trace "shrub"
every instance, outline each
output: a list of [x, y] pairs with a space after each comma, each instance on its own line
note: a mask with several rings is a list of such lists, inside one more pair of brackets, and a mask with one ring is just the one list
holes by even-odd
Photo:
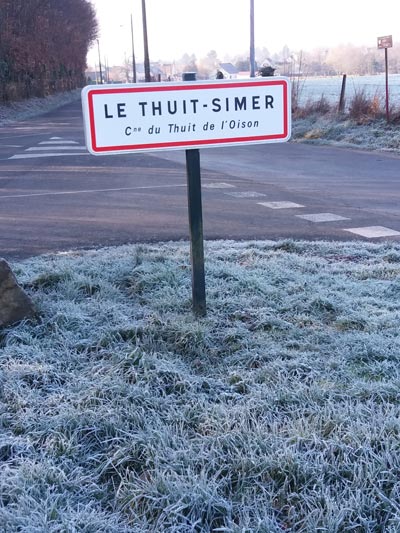
[[320, 98], [317, 100], [308, 99], [303, 107], [297, 106], [297, 102], [293, 107], [293, 118], [306, 118], [306, 117], [314, 114], [321, 115], [327, 115], [332, 111], [332, 107], [327, 98], [322, 94]]
[[382, 118], [384, 114], [379, 96], [376, 93], [372, 98], [366, 95], [365, 88], [360, 90], [356, 90], [354, 95], [350, 102], [348, 110], [349, 117], [359, 122], [369, 121], [372, 119]]

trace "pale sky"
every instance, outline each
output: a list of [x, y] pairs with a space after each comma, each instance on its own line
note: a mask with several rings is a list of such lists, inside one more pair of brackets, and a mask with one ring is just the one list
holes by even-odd
[[[255, 47], [267, 47], [271, 54], [278, 52], [286, 45], [293, 51], [304, 51], [349, 43], [376, 47], [378, 36], [393, 35], [393, 44], [400, 42], [400, 0], [335, 0], [330, 2], [326, 0], [255, 0]], [[250, 0], [146, 0], [149, 50], [150, 61], [180, 59], [184, 53], [195, 54], [197, 58], [204, 57], [211, 50], [215, 50], [222, 61], [226, 54], [232, 55], [249, 53]], [[133, 13], [135, 53], [136, 61], [143, 62], [143, 42], [141, 0], [91, 0], [96, 10], [100, 28], [99, 43], [103, 63], [105, 56], [109, 65], [122, 64], [125, 56], [132, 56], [130, 14]], [[98, 63], [97, 44], [88, 54], [88, 65]]]

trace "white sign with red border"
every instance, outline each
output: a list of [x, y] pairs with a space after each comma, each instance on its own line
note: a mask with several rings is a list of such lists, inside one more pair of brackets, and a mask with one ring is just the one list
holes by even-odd
[[291, 108], [290, 81], [286, 78], [271, 77], [242, 80], [229, 80], [117, 85], [87, 86], [81, 91], [87, 148], [93, 155], [127, 153], [141, 151], [184, 149], [257, 143], [272, 143], [288, 141], [291, 133]]

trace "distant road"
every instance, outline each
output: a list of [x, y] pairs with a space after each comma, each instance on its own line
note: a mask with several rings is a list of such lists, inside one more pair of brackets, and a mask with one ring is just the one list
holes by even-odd
[[[85, 149], [80, 103], [76, 102], [43, 116], [2, 128], [0, 132], [0, 255], [8, 259], [22, 258], [47, 252], [122, 244], [132, 242], [188, 239], [185, 159], [183, 151], [115, 156], [90, 156]], [[201, 150], [204, 229], [206, 239], [267, 239], [292, 238], [346, 240], [362, 239], [377, 242], [387, 239], [398, 242], [400, 238], [400, 156], [291, 143]]]

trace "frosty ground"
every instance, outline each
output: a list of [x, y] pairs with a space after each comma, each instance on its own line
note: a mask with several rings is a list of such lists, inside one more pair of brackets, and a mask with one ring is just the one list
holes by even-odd
[[393, 243], [338, 243], [283, 240], [241, 243], [224, 241], [205, 243], [208, 316], [197, 320], [191, 313], [191, 281], [188, 242], [142, 245], [43, 256], [12, 264], [15, 275], [38, 307], [38, 319], [0, 331], [0, 529], [6, 533], [21, 532], [149, 533], [158, 532], [195, 533], [226, 532], [239, 533], [315, 532], [398, 532], [400, 528], [400, 365], [400, 340], [398, 329], [400, 314], [400, 245]]
[[393, 244], [362, 244], [287, 242], [209, 242], [206, 246], [208, 316], [197, 320], [191, 314], [189, 249], [187, 243], [131, 246], [37, 258], [12, 265], [18, 278], [38, 306], [40, 319], [1, 332], [0, 522], [4, 532], [205, 532], [217, 531], [242, 532], [323, 531], [396, 532], [400, 530], [400, 443], [399, 392], [400, 246]]

